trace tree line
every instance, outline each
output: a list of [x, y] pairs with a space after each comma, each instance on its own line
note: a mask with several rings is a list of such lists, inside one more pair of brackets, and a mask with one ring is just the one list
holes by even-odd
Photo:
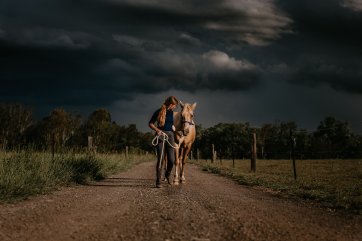
[[352, 131], [348, 122], [340, 121], [333, 117], [327, 117], [320, 122], [315, 131], [309, 131], [298, 128], [296, 122], [283, 122], [271, 124], [266, 124], [257, 128], [251, 127], [249, 123], [235, 123], [231, 124], [225, 123], [220, 123], [204, 130], [201, 126], [197, 126], [197, 138], [194, 147], [194, 151], [198, 152], [202, 157], [211, 159], [212, 147], [213, 143], [219, 159], [242, 158], [250, 158], [251, 154], [252, 133], [256, 133], [257, 158], [262, 159], [287, 159], [291, 158], [292, 145], [294, 145], [295, 154], [297, 159], [314, 159], [337, 158], [362, 158], [362, 135], [354, 134]]
[[73, 114], [68, 112], [63, 109], [55, 109], [47, 116], [40, 120], [35, 120], [33, 116], [32, 109], [19, 104], [8, 104], [2, 103], [0, 106], [0, 145], [3, 150], [18, 150], [29, 149], [43, 151], [49, 151], [53, 149], [57, 152], [65, 151], [69, 149], [79, 151], [87, 149], [89, 137], [91, 137], [94, 146], [98, 152], [122, 151], [127, 146], [136, 150], [151, 151], [154, 149], [149, 144], [152, 139], [152, 133], [143, 133], [137, 130], [136, 125], [132, 124], [126, 126], [118, 124], [111, 119], [111, 114], [105, 109], [98, 109], [93, 112], [86, 118], [78, 114]]
[[[250, 158], [251, 153], [252, 133], [256, 133], [257, 139], [257, 156], [261, 159], [286, 159], [291, 157], [291, 145], [295, 145], [295, 151], [297, 159], [342, 158], [362, 158], [362, 136], [353, 133], [348, 123], [338, 120], [333, 117], [328, 117], [319, 123], [315, 131], [309, 131], [298, 128], [296, 122], [283, 122], [265, 125], [256, 128], [247, 123], [220, 123], [208, 128], [197, 125], [197, 136], [193, 148], [194, 158], [198, 153], [200, 158], [211, 159], [212, 144], [217, 152], [218, 158], [227, 159]], [[38, 121], [34, 119], [32, 109], [21, 104], [0, 103], [0, 147], [4, 150], [18, 150], [29, 149], [43, 151], [54, 150], [58, 152], [69, 150], [81, 151], [88, 148], [88, 141], [90, 136], [98, 152], [123, 151], [127, 146], [132, 150], [155, 151], [151, 143], [154, 133], [150, 132], [140, 132], [134, 124], [120, 125], [112, 120], [110, 112], [105, 109], [98, 109], [94, 111], [86, 118], [78, 114], [69, 113], [63, 109], [55, 109], [47, 116]]]

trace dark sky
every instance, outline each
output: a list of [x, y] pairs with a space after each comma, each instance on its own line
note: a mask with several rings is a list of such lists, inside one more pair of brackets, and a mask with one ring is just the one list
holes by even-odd
[[0, 0], [0, 101], [19, 102], [33, 106], [38, 115], [45, 116], [54, 108], [63, 108], [88, 115], [97, 108], [108, 108], [114, 120], [121, 124], [136, 123], [140, 130], [146, 131], [148, 119], [168, 95], [174, 95], [185, 102], [197, 102], [196, 121], [206, 127], [222, 122], [249, 122], [254, 126], [281, 121], [296, 121], [299, 127], [313, 130], [328, 115], [350, 123], [356, 132], [362, 133], [362, 0], [226, 0], [222, 1], [178, 0]]

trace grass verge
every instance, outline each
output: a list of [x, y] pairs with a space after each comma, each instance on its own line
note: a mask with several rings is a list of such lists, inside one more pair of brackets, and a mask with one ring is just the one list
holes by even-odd
[[301, 160], [297, 161], [297, 180], [293, 180], [292, 165], [290, 160], [258, 160], [256, 172], [250, 172], [250, 160], [235, 160], [235, 167], [232, 166], [232, 161], [228, 160], [220, 162], [211, 163], [204, 160], [191, 162], [198, 165], [205, 171], [222, 175], [233, 179], [239, 183], [244, 185], [265, 187], [275, 191], [284, 196], [293, 197], [316, 201], [329, 208], [336, 209], [343, 209], [353, 213], [362, 214], [362, 160], [340, 160]]
[[34, 195], [48, 193], [61, 186], [70, 185], [74, 183], [83, 184], [91, 180], [99, 180], [104, 178], [111, 174], [127, 169], [141, 162], [152, 160], [151, 155], [129, 155], [127, 160], [124, 155], [118, 154], [74, 154], [68, 153], [55, 155], [54, 159], [50, 153], [40, 153], [25, 151], [18, 153], [0, 153], [0, 202], [12, 202], [25, 199]]

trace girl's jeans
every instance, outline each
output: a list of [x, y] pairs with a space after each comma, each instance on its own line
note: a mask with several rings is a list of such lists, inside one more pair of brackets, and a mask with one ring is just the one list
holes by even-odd
[[[175, 149], [168, 144], [167, 141], [165, 141], [163, 153], [163, 157], [161, 159], [161, 154], [163, 146], [163, 143], [161, 137], [157, 146], [157, 148], [156, 146], [158, 159], [156, 167], [156, 172], [157, 178], [156, 183], [160, 183], [162, 172], [162, 164], [160, 169], [159, 167], [159, 162], [162, 161], [165, 156], [167, 156], [167, 168], [165, 173], [165, 177], [169, 177], [171, 173], [175, 160]], [[174, 137], [174, 133], [171, 131], [164, 131], [164, 133], [168, 135], [168, 140], [171, 144], [171, 145], [175, 146]]]

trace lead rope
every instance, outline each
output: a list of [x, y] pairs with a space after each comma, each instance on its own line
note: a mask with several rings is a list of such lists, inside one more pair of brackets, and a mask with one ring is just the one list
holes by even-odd
[[159, 135], [156, 135], [154, 139], [152, 140], [152, 144], [153, 146], [157, 146], [159, 144], [159, 140], [162, 136], [162, 146], [160, 160], [158, 167], [160, 169], [162, 167], [162, 163], [164, 151], [165, 143], [166, 142], [168, 143], [170, 147], [175, 148], [177, 148], [169, 142], [169, 138], [167, 134], [163, 132]]

